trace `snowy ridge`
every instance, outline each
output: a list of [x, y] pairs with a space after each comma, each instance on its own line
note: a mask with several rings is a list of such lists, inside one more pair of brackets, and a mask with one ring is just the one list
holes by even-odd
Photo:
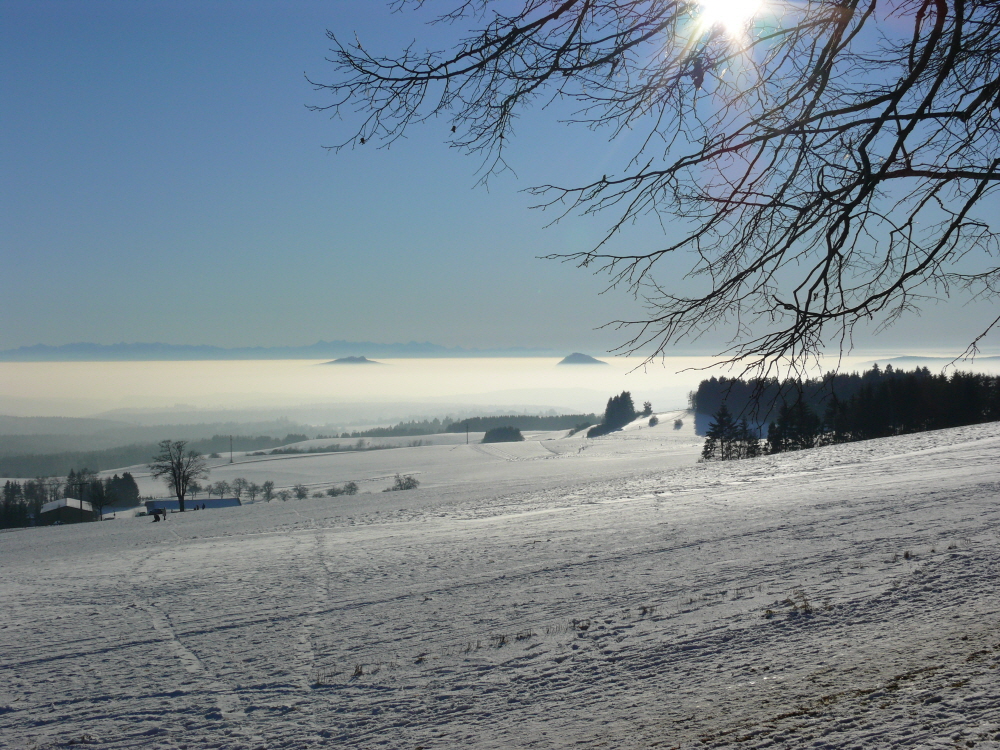
[[[727, 464], [686, 464], [650, 469], [653, 447], [626, 432], [545, 460], [536, 450], [564, 441], [505, 444], [475, 465], [491, 483], [444, 487], [443, 455], [463, 463], [481, 455], [463, 446], [427, 447], [429, 485], [410, 492], [270, 504], [171, 516], [164, 525], [139, 519], [10, 533], [0, 539], [4, 607], [0, 612], [0, 744], [11, 747], [287, 747], [489, 748], [636, 747], [1000, 747], [1000, 423], [839, 446]], [[629, 440], [643, 456], [628, 463]]]

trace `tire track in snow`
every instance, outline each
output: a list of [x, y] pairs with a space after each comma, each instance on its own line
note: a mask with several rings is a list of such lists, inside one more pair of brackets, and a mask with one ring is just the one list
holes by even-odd
[[304, 552], [307, 562], [306, 566], [311, 575], [312, 597], [311, 611], [304, 613], [297, 645], [300, 661], [303, 665], [300, 671], [299, 685], [306, 694], [322, 679], [318, 665], [318, 652], [316, 646], [321, 623], [319, 618], [328, 608], [328, 596], [329, 574], [324, 557], [325, 536], [322, 530], [317, 529], [308, 544], [308, 550]]
[[519, 460], [516, 457], [506, 452], [491, 446], [487, 448], [481, 445], [470, 445], [473, 451], [494, 459], [499, 459], [506, 462], [511, 462]]
[[[213, 695], [221, 719], [234, 723], [243, 740], [241, 747], [260, 749], [267, 748], [267, 743], [261, 733], [251, 726], [241, 699], [233, 687], [221, 680], [208, 669], [195, 653], [183, 645], [170, 622], [168, 614], [162, 611], [155, 603], [144, 600], [133, 585], [133, 605], [145, 613], [160, 640], [181, 664], [186, 672], [204, 684], [206, 693]], [[155, 559], [155, 555], [140, 562], [137, 569], [149, 564]], [[175, 534], [180, 541], [179, 535]]]

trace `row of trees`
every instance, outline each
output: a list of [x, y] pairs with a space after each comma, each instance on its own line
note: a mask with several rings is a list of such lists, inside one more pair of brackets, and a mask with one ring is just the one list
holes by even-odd
[[471, 417], [463, 420], [452, 420], [449, 416], [442, 420], [437, 419], [403, 422], [387, 427], [377, 427], [362, 431], [344, 432], [339, 437], [344, 439], [351, 438], [402, 436], [414, 436], [458, 432], [482, 432], [499, 427], [515, 427], [520, 430], [557, 430], [574, 428], [583, 421], [593, 424], [596, 419], [595, 414], [563, 414], [561, 415], [507, 415]]
[[203, 491], [210, 500], [213, 495], [221, 499], [226, 496], [235, 497], [241, 501], [245, 495], [251, 502], [255, 502], [258, 497], [268, 502], [276, 497], [275, 484], [271, 479], [259, 484], [238, 476], [231, 483], [222, 480], [203, 485], [194, 479], [188, 483], [188, 493], [195, 500]]
[[453, 422], [447, 425], [446, 432], [483, 432], [500, 427], [511, 427], [521, 430], [556, 430], [571, 429], [585, 421], [592, 425], [597, 419], [596, 414], [563, 414], [561, 415], [510, 415], [475, 417], [460, 421]]
[[[286, 501], [292, 498], [303, 499], [309, 497], [310, 491], [306, 485], [299, 483], [288, 489], [276, 490], [274, 482], [270, 480], [258, 484], [241, 477], [236, 478], [230, 482], [220, 481], [202, 486], [198, 480], [207, 477], [208, 471], [204, 458], [196, 451], [186, 449], [186, 442], [165, 440], [160, 443], [160, 451], [148, 465], [152, 475], [162, 479], [177, 499], [180, 511], [185, 512], [185, 502], [188, 496], [194, 498], [202, 491], [222, 497], [227, 495], [242, 500], [245, 495], [252, 503], [259, 498], [267, 502], [276, 499]], [[349, 482], [341, 487], [333, 486], [326, 491], [326, 496], [353, 495], [358, 491], [357, 483]]]
[[220, 481], [202, 486], [198, 480], [208, 477], [207, 464], [199, 452], [185, 448], [188, 442], [164, 440], [159, 445], [159, 452], [148, 465], [152, 476], [162, 479], [178, 501], [179, 510], [184, 513], [187, 496], [194, 498], [204, 490], [210, 497], [214, 494], [221, 498], [227, 495], [235, 497], [241, 501], [245, 495], [252, 503], [259, 497], [268, 502], [275, 498], [286, 500], [293, 495], [303, 498], [308, 496], [308, 490], [304, 485], [298, 484], [290, 491], [286, 489], [276, 491], [274, 482], [270, 480], [258, 484], [241, 477], [235, 478], [232, 482]]
[[[760, 446], [758, 432], [743, 414], [737, 422], [725, 400], [716, 412], [708, 432], [702, 456], [707, 459], [741, 458], [756, 455], [763, 449], [772, 454], [829, 444], [855, 441], [1000, 420], [1000, 376], [958, 372], [947, 375], [932, 375], [925, 367], [909, 372], [887, 368], [882, 372], [877, 366], [863, 374], [850, 376], [851, 395], [844, 397], [836, 390], [823, 393], [823, 387], [836, 387], [836, 377], [802, 383], [794, 400], [787, 400], [780, 394], [780, 403], [767, 405], [767, 412], [776, 417], [768, 424], [766, 446]], [[740, 397], [753, 392], [754, 384], [731, 380], [737, 386], [730, 390]], [[772, 382], [757, 390], [780, 393], [788, 385]], [[758, 444], [757, 450], [746, 447], [748, 440]], [[743, 410], [753, 412], [752, 403], [744, 403]]]

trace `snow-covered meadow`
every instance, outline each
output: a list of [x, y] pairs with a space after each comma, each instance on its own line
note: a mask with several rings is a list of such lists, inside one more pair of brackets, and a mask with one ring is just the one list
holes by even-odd
[[[596, 440], [545, 434], [518, 445], [445, 444], [362, 453], [288, 457], [215, 466], [211, 477], [331, 482], [358, 480], [366, 494], [172, 515], [165, 524], [139, 519], [0, 533], [0, 744], [10, 747], [205, 748], [816, 747], [1000, 748], [1000, 423], [926, 433], [725, 464], [696, 464], [698, 441], [663, 414], [659, 427], [636, 427]], [[394, 471], [417, 474], [422, 486], [411, 492], [377, 493]]]

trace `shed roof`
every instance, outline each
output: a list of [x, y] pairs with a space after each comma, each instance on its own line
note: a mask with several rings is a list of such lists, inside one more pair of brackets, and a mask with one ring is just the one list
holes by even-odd
[[62, 507], [66, 507], [78, 509], [89, 512], [93, 512], [93, 507], [91, 503], [87, 501], [83, 501], [73, 498], [64, 498], [44, 504], [41, 508], [41, 513], [51, 512]]
[[[236, 497], [222, 498], [200, 498], [193, 501], [189, 496], [186, 500], [186, 504], [189, 509], [196, 505], [200, 506], [205, 505], [207, 509], [215, 509], [233, 507], [237, 507], [243, 504]], [[176, 499], [168, 498], [160, 498], [162, 499], [146, 500], [144, 503], [147, 509], [151, 511], [154, 508], [160, 509], [179, 510], [179, 504]]]

